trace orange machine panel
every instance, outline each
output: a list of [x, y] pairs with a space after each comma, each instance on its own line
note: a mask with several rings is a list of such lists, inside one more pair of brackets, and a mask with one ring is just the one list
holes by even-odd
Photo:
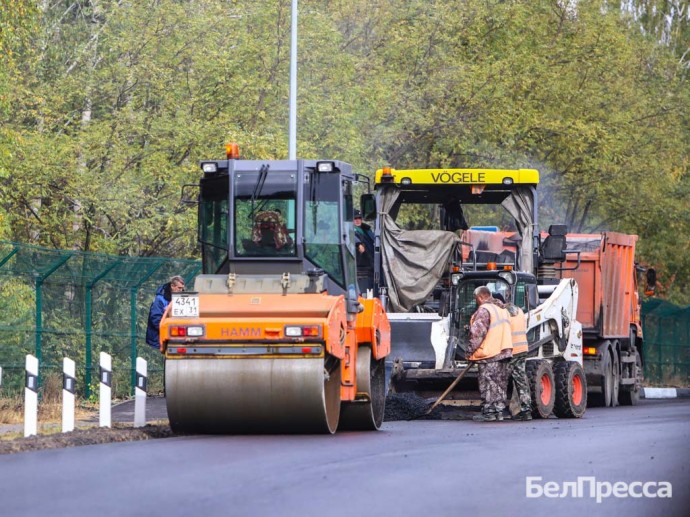
[[[390, 353], [390, 345], [391, 337], [390, 323], [378, 298], [367, 299], [362, 298], [358, 299], [365, 309], [357, 315], [356, 325], [357, 343], [372, 343], [373, 347], [372, 352], [375, 359], [381, 359]], [[376, 339], [375, 334], [378, 329], [380, 339]]]
[[285, 340], [284, 329], [286, 325], [320, 325], [323, 332], [322, 337], [329, 353], [340, 359], [345, 356], [346, 309], [343, 296], [331, 296], [320, 294], [289, 294], [284, 296], [277, 294], [200, 294], [199, 299], [199, 308], [200, 314], [198, 318], [171, 318], [169, 306], [161, 322], [161, 350], [164, 350], [163, 343], [170, 338], [169, 327], [176, 325], [203, 325], [204, 335], [197, 338], [186, 338], [190, 342], [202, 342], [206, 340], [218, 340], [230, 342], [244, 342], [254, 340]]

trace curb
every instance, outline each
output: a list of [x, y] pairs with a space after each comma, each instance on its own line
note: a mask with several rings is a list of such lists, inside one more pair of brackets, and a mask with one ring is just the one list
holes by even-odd
[[690, 388], [651, 388], [647, 387], [641, 389], [641, 398], [650, 399], [659, 399], [682, 398], [690, 398]]

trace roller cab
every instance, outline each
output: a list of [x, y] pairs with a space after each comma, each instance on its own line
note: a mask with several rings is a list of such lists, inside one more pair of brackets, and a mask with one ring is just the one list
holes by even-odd
[[349, 165], [339, 161], [244, 161], [232, 156], [225, 160], [203, 162], [199, 193], [199, 235], [204, 273], [194, 281], [194, 291], [175, 294], [161, 322], [161, 349], [166, 359], [166, 397], [171, 425], [177, 431], [221, 433], [335, 432], [338, 428], [379, 429], [383, 419], [385, 392], [385, 358], [390, 348], [390, 326], [379, 299], [361, 297], [357, 289], [352, 196], [353, 174]]

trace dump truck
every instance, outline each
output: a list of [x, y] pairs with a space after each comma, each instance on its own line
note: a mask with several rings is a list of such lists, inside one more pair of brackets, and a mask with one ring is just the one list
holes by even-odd
[[[591, 404], [600, 406], [633, 405], [638, 402], [643, 375], [643, 338], [641, 322], [641, 306], [638, 285], [638, 274], [642, 270], [635, 262], [635, 248], [638, 236], [614, 232], [604, 232], [600, 234], [566, 234], [563, 245], [562, 260], [553, 271], [542, 273], [561, 278], [571, 278], [576, 280], [580, 291], [580, 301], [577, 316], [583, 327], [583, 341], [584, 363]], [[655, 274], [653, 269], [647, 269], [647, 280], [653, 286]]]
[[[521, 307], [527, 316], [529, 352], [526, 368], [533, 396], [532, 412], [535, 417], [581, 417], [585, 412], [587, 396], [586, 376], [583, 369], [582, 328], [577, 319], [578, 283], [572, 278], [544, 278], [538, 274], [541, 269], [558, 267], [561, 250], [554, 252], [553, 239], [545, 238], [543, 243], [538, 232], [537, 199], [538, 171], [531, 169], [428, 169], [398, 170], [384, 167], [375, 173], [376, 196], [364, 195], [361, 201], [364, 213], [375, 218], [375, 256], [374, 279], [376, 294], [385, 300], [392, 331], [393, 348], [388, 363], [391, 392], [412, 391], [423, 397], [434, 397], [466, 368], [465, 352], [469, 339], [467, 327], [476, 307], [473, 290], [484, 284], [495, 293]], [[503, 206], [515, 220], [515, 231], [500, 231], [496, 228], [470, 228], [463, 211], [469, 205]], [[405, 230], [395, 220], [407, 207], [415, 205], [434, 209], [438, 216], [437, 229]], [[476, 374], [466, 376], [448, 398], [457, 400], [476, 398]]]
[[363, 299], [357, 291], [353, 215], [353, 185], [357, 178], [350, 165], [338, 160], [240, 160], [237, 146], [229, 145], [226, 159], [201, 161], [202, 176], [198, 185], [198, 233], [202, 258], [202, 272], [194, 281], [193, 291], [174, 294], [160, 324], [160, 348], [165, 357], [165, 393], [170, 425], [175, 431], [213, 433], [333, 433], [338, 429], [378, 430], [383, 420], [385, 397], [385, 359], [390, 350], [390, 326], [381, 302], [376, 298]]

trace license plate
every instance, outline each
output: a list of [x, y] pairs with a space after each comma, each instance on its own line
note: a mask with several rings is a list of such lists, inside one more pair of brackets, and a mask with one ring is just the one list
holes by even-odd
[[197, 293], [186, 293], [180, 294], [176, 293], [172, 295], [172, 306], [171, 315], [173, 318], [178, 317], [199, 317], [199, 298]]

